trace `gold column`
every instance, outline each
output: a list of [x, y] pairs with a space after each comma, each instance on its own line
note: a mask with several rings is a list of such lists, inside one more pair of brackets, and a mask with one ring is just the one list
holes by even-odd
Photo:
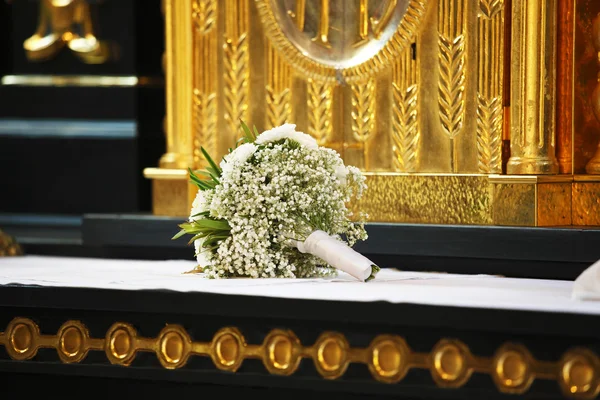
[[163, 0], [163, 8], [165, 23], [166, 49], [163, 59], [166, 79], [166, 116], [165, 120], [166, 152], [159, 161], [159, 168], [144, 168], [144, 176], [152, 180], [153, 215], [187, 216], [197, 188], [188, 181], [187, 168], [193, 166], [193, 133], [194, 126], [193, 121], [195, 100], [194, 93], [194, 41], [192, 21], [202, 15], [210, 15], [206, 13], [199, 13], [198, 6], [206, 2], [189, 0]]
[[511, 156], [507, 165], [508, 174], [534, 175], [543, 174], [557, 174], [558, 164], [555, 153], [555, 116], [556, 22], [557, 4], [556, 0], [522, 0], [514, 3], [512, 9], [512, 53], [511, 72], [512, 80], [511, 109]]
[[188, 83], [192, 82], [192, 31], [190, 13], [192, 9], [192, 0], [165, 0], [164, 6], [165, 18], [166, 50], [166, 96], [167, 100], [166, 121], [166, 153], [161, 157], [159, 165], [163, 168], [184, 169], [192, 165], [192, 131], [191, 117], [192, 113], [192, 86]]
[[[592, 31], [594, 48], [597, 52], [599, 70], [600, 68], [600, 13], [594, 18]], [[600, 142], [594, 155], [586, 165], [586, 173], [596, 175], [600, 174]], [[600, 70], [598, 73], [598, 82], [593, 92], [591, 101], [592, 105], [592, 109], [596, 118], [600, 121]], [[600, 137], [600, 132], [598, 132], [598, 136]]]
[[557, 155], [560, 173], [565, 174], [571, 174], [573, 171], [573, 161], [572, 157], [573, 149], [573, 104], [574, 100], [573, 91], [574, 69], [573, 71], [574, 59], [574, 46], [575, 38], [574, 34], [575, 22], [575, 0], [563, 0], [559, 3], [558, 18], [557, 47], [559, 50], [557, 56], [557, 93], [556, 97], [557, 107], [556, 123]]

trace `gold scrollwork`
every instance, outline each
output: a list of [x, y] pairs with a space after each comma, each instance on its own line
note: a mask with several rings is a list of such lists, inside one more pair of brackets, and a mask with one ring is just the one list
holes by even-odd
[[440, 110], [440, 118], [443, 130], [450, 141], [450, 163], [452, 172], [458, 172], [458, 152], [456, 148], [456, 137], [462, 132], [465, 111], [466, 53], [466, 41], [465, 32], [466, 12], [465, 0], [440, 0], [438, 7], [439, 53], [439, 75], [438, 94]]
[[30, 37], [24, 41], [23, 46], [29, 61], [44, 61], [55, 57], [65, 45], [86, 64], [101, 64], [106, 62], [110, 56], [109, 45], [104, 41], [99, 40], [94, 32], [93, 23], [90, 12], [90, 6], [87, 0], [41, 0], [38, 26], [36, 32]]
[[350, 363], [366, 364], [374, 379], [380, 382], [390, 384], [400, 382], [411, 368], [429, 370], [435, 384], [442, 388], [458, 388], [467, 383], [473, 372], [489, 374], [501, 393], [521, 394], [527, 392], [535, 379], [556, 380], [566, 397], [577, 399], [594, 399], [600, 392], [600, 358], [588, 348], [574, 348], [567, 350], [559, 361], [553, 362], [535, 360], [524, 345], [509, 342], [499, 347], [493, 357], [479, 357], [472, 354], [465, 343], [451, 338], [441, 339], [428, 354], [413, 351], [401, 336], [385, 334], [376, 336], [366, 348], [350, 346], [345, 336], [338, 332], [323, 331], [313, 346], [304, 346], [292, 331], [277, 329], [270, 330], [261, 344], [247, 344], [242, 332], [234, 327], [226, 327], [217, 331], [210, 342], [194, 342], [182, 325], [167, 324], [155, 338], [141, 338], [131, 324], [120, 322], [113, 324], [102, 339], [90, 338], [88, 330], [80, 321], [66, 321], [55, 335], [42, 335], [37, 324], [30, 319], [17, 317], [9, 323], [5, 332], [0, 332], [0, 345], [5, 346], [10, 359], [22, 361], [34, 358], [39, 348], [55, 348], [63, 363], [78, 363], [84, 359], [90, 350], [103, 351], [112, 364], [130, 366], [138, 351], [154, 353], [165, 369], [183, 368], [191, 356], [210, 357], [216, 368], [235, 373], [246, 359], [259, 359], [270, 374], [288, 376], [295, 373], [302, 358], [312, 359], [318, 373], [325, 379], [336, 379], [344, 375]]
[[[265, 33], [271, 43], [282, 55], [293, 66], [306, 78], [330, 82], [334, 82], [339, 78], [338, 74], [341, 72], [343, 79], [348, 82], [364, 79], [364, 77], [374, 75], [393, 63], [400, 55], [403, 50], [413, 42], [420, 23], [424, 15], [429, 0], [409, 0], [407, 10], [392, 36], [378, 53], [371, 57], [361, 64], [340, 70], [333, 66], [318, 62], [308, 57], [297, 47], [293, 44], [283, 32], [278, 22], [269, 0], [256, 0], [257, 7]], [[375, 36], [381, 31], [381, 27], [389, 21], [389, 12], [387, 12], [378, 20], [370, 20]], [[304, 26], [302, 12], [295, 11], [294, 16], [297, 27]], [[323, 33], [326, 25], [321, 21], [319, 32]], [[301, 6], [304, 2], [295, 3]], [[326, 15], [323, 11], [320, 15]]]
[[503, 66], [504, 6], [503, 0], [480, 0], [478, 18], [478, 40], [479, 48], [477, 53], [478, 69], [477, 116], [477, 134], [478, 170], [482, 173], [501, 173], [502, 165], [502, 140], [503, 118], [502, 88]]

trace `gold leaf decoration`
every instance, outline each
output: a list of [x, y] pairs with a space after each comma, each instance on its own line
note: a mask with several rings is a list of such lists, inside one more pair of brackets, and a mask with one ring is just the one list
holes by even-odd
[[266, 46], [266, 64], [267, 70], [266, 101], [267, 108], [266, 113], [266, 117], [268, 128], [279, 126], [289, 121], [292, 113], [291, 99], [292, 81], [292, 73], [290, 68], [287, 64], [274, 48], [268, 40]]
[[460, 35], [450, 40], [443, 35], [439, 35], [439, 46], [440, 52], [439, 56], [440, 66], [439, 94], [440, 112], [440, 116], [443, 129], [449, 138], [454, 139], [460, 132], [463, 126], [464, 114], [465, 69], [465, 43], [464, 36]]
[[478, 15], [478, 41], [477, 64], [478, 68], [477, 95], [477, 141], [478, 169], [480, 173], [500, 173], [502, 169], [502, 140], [503, 118], [502, 87], [504, 41], [503, 0], [480, 0], [480, 11]]
[[503, 10], [503, 0], [480, 0], [480, 7], [481, 15], [486, 18], [491, 19], [495, 17], [499, 13]]
[[192, 17], [194, 24], [196, 28], [200, 34], [205, 34], [212, 30], [216, 26], [217, 11], [217, 7], [216, 0], [194, 0], [193, 4]]
[[417, 159], [420, 134], [418, 130], [417, 107], [418, 92], [416, 84], [411, 85], [408, 89], [404, 89], [394, 82], [392, 85], [392, 92], [394, 103], [392, 125], [392, 137], [394, 157], [394, 163], [397, 170], [405, 172], [411, 172], [416, 170]]
[[281, 91], [277, 92], [270, 86], [266, 86], [267, 98], [267, 121], [270, 127], [274, 127], [282, 125], [289, 121], [291, 111], [290, 101], [291, 93], [289, 87]]
[[308, 130], [310, 135], [316, 139], [319, 145], [325, 145], [330, 138], [332, 131], [332, 106], [333, 88], [330, 84], [309, 79], [308, 84], [308, 114], [309, 126]]
[[360, 82], [352, 85], [352, 110], [351, 114], [352, 118], [352, 131], [354, 139], [359, 142], [364, 143], [368, 141], [374, 128], [375, 118], [375, 80], [371, 78], [364, 82]]
[[225, 118], [232, 132], [237, 130], [239, 125], [239, 121], [247, 119], [246, 115], [248, 107], [247, 101], [248, 93], [249, 69], [248, 63], [249, 57], [248, 51], [247, 34], [243, 33], [237, 40], [226, 40], [224, 50], [224, 62], [225, 66], [224, 81], [224, 104]]
[[497, 97], [487, 100], [478, 94], [477, 123], [477, 133], [478, 168], [481, 173], [497, 173], [501, 167], [501, 159], [502, 153], [501, 148], [501, 138], [503, 115], [503, 109], [501, 99]]
[[197, 166], [203, 165], [204, 159], [200, 149], [201, 146], [205, 148], [209, 154], [214, 154], [216, 150], [216, 137], [215, 133], [217, 129], [217, 109], [216, 93], [205, 93], [195, 89], [194, 92], [194, 125], [195, 129], [194, 136], [194, 165]]

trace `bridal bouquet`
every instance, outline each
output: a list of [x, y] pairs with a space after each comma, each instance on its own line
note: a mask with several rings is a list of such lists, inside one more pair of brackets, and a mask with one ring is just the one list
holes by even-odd
[[244, 135], [218, 165], [202, 147], [201, 151], [209, 164], [205, 171], [189, 171], [191, 180], [198, 188], [189, 220], [178, 226], [182, 229], [172, 238], [176, 239], [186, 234], [192, 235], [189, 243], [194, 243], [199, 267], [210, 278], [250, 277], [255, 278], [300, 278], [335, 275], [336, 269], [342, 270], [362, 281], [373, 279], [380, 268], [350, 247], [358, 240], [365, 240], [367, 236], [361, 214], [354, 217], [346, 205], [353, 198], [360, 198], [366, 186], [364, 177], [356, 167], [345, 166], [337, 151], [319, 146], [311, 136], [295, 130], [295, 124], [285, 124], [259, 134], [256, 128], [252, 131], [242, 122]]

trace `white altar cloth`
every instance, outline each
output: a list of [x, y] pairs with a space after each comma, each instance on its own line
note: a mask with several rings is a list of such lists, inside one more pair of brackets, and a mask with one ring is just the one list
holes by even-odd
[[424, 273], [382, 269], [375, 279], [369, 282], [360, 282], [343, 272], [335, 278], [299, 279], [208, 279], [200, 274], [183, 274], [196, 266], [195, 262], [183, 260], [154, 261], [35, 256], [25, 256], [0, 258], [0, 285], [32, 285], [43, 286], [101, 288], [123, 290], [159, 289], [183, 292], [199, 292], [285, 298], [366, 302], [380, 301], [429, 305], [587, 314], [600, 315], [600, 302], [575, 300], [572, 296], [573, 282], [569, 281], [511, 278], [487, 275], [464, 275], [441, 273]]

